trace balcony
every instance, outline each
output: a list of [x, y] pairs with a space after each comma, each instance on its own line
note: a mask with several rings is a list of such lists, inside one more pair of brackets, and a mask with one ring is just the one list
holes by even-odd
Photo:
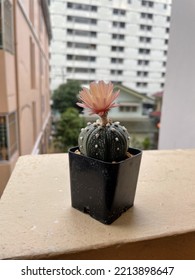
[[165, 150], [163, 151], [144, 151], [136, 194], [135, 206], [125, 213], [111, 225], [103, 225], [85, 214], [71, 208], [69, 184], [69, 170], [67, 154], [58, 154], [20, 157], [15, 169], [0, 201], [0, 259], [195, 259], [195, 205], [194, 201], [195, 193], [194, 183], [195, 179], [195, 150]]

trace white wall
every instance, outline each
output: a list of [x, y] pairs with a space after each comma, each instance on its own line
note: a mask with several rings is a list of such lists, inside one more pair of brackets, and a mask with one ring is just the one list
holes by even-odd
[[195, 0], [174, 0], [172, 9], [171, 26], [167, 67], [165, 91], [163, 103], [161, 125], [160, 131], [159, 148], [162, 149], [189, 148], [195, 148], [195, 33], [194, 29], [195, 25]]

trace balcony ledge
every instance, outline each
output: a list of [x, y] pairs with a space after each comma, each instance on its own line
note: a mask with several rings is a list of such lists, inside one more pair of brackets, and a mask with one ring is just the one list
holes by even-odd
[[125, 213], [111, 225], [104, 225], [88, 216], [72, 208], [70, 200], [68, 155], [64, 154], [29, 156], [20, 157], [0, 201], [0, 259], [195, 259], [195, 154], [195, 150], [171, 150], [167, 151], [144, 151], [141, 166], [136, 195], [135, 206]]

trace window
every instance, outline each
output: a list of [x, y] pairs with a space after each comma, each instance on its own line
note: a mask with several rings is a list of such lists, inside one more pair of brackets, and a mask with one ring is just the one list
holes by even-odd
[[146, 71], [137, 71], [137, 76], [143, 77], [147, 77], [148, 76], [148, 72]]
[[95, 69], [93, 68], [83, 68], [79, 67], [81, 68], [73, 67], [67, 67], [67, 72], [69, 73], [73, 72], [74, 73], [95, 73]]
[[138, 50], [140, 54], [150, 54], [150, 49], [147, 49], [141, 48]]
[[119, 22], [116, 21], [112, 22], [113, 27], [125, 28], [125, 22]]
[[166, 33], [169, 33], [170, 29], [168, 28], [166, 28]]
[[13, 113], [4, 115], [0, 115], [0, 161], [9, 160], [13, 154], [14, 154], [18, 147], [17, 138], [17, 127], [16, 114], [15, 112]]
[[139, 65], [149, 65], [149, 60], [138, 60], [137, 63]]
[[162, 77], [165, 77], [165, 73], [163, 71], [161, 74]]
[[86, 11], [90, 11], [97, 12], [97, 6], [84, 4], [74, 3], [68, 2], [67, 5], [67, 7], [73, 9]]
[[154, 3], [151, 1], [142, 0], [141, 4], [143, 5], [141, 6], [152, 7], [154, 6]]
[[140, 25], [140, 29], [146, 31], [151, 31], [152, 30], [152, 26], [148, 25]]
[[164, 42], [166, 44], [168, 44], [168, 39], [165, 39]]
[[29, 17], [31, 21], [31, 22], [34, 26], [34, 2], [35, 1], [31, 0], [29, 2]]
[[153, 14], [147, 13], [141, 13], [141, 18], [148, 19], [153, 19]]
[[161, 64], [165, 67], [166, 67], [166, 63], [165, 61]]
[[7, 0], [4, 1], [0, 1], [0, 48], [2, 48], [6, 51], [13, 53], [14, 51], [13, 31], [13, 11], [11, 3]]
[[1, 116], [0, 114], [0, 161], [3, 160], [8, 160], [8, 150], [7, 131], [6, 116]]
[[116, 33], [112, 34], [112, 39], [117, 39], [124, 40], [125, 36], [124, 34], [119, 34]]
[[94, 50], [96, 49], [96, 45], [95, 44], [85, 43], [70, 42], [67, 42], [67, 47], [75, 48], [88, 49]]
[[44, 19], [42, 10], [40, 7], [39, 12], [39, 29], [42, 34], [43, 31], [44, 23]]
[[166, 18], [168, 23], [169, 21], [170, 23], [170, 16], [169, 16]]
[[9, 115], [8, 120], [8, 125], [9, 141], [9, 157], [11, 157], [17, 149], [17, 142], [16, 125], [16, 120], [15, 113], [13, 113]]
[[86, 37], [96, 37], [97, 35], [97, 33], [92, 31], [83, 30], [71, 29], [67, 29], [67, 34], [72, 35], [74, 35]]
[[40, 76], [43, 76], [44, 72], [44, 66], [43, 68], [44, 63], [44, 59], [42, 54], [40, 51], [40, 57], [39, 55], [40, 61]]
[[161, 83], [161, 88], [164, 88], [164, 83]]
[[[34, 100], [32, 103], [32, 110], [33, 126], [33, 138], [35, 142], [37, 138], [37, 125], [36, 118], [37, 114], [36, 111], [37, 113], [36, 108], [36, 103]], [[44, 112], [45, 108], [44, 104], [43, 103], [43, 95], [41, 95], [41, 109], [42, 113]]]
[[31, 73], [30, 74], [31, 83], [31, 87], [33, 90], [36, 86], [36, 75], [35, 60], [35, 45], [31, 37], [30, 38], [30, 69]]
[[92, 18], [79, 17], [75, 16], [67, 16], [67, 21], [72, 22], [84, 24], [90, 24], [94, 25], [97, 24], [97, 20]]
[[111, 49], [111, 51], [122, 52], [124, 51], [124, 47], [120, 46], [112, 46]]
[[[77, 80], [80, 84], [84, 84], [88, 85], [94, 80], [85, 79], [87, 80], [82, 79], [84, 80], [78, 80], [77, 78]], [[75, 79], [67, 79], [67, 82], [71, 81], [75, 81]]]
[[167, 50], [165, 50], [164, 53], [165, 56], [167, 56]]
[[123, 59], [121, 58], [111, 58], [111, 63], [123, 63]]
[[140, 42], [149, 43], [151, 42], [151, 38], [150, 37], [146, 37], [140, 36], [142, 37], [139, 37]]
[[115, 75], [122, 75], [123, 73], [123, 71], [121, 70], [112, 69], [111, 71], [110, 69], [110, 74]]
[[130, 105], [126, 104], [128, 105], [120, 105], [119, 107], [119, 111], [122, 112], [137, 112], [138, 107], [136, 106], [138, 105]]
[[113, 9], [113, 14], [118, 15], [125, 15], [126, 13], [126, 11], [121, 9]]
[[96, 57], [94, 56], [88, 56], [78, 55], [74, 55], [68, 54], [67, 56], [67, 60], [83, 61], [88, 62], [94, 62], [96, 61]]
[[3, 25], [2, 10], [2, 5], [0, 1], [0, 48], [4, 47], [3, 46], [3, 40], [2, 36], [3, 30]]
[[148, 83], [144, 82], [137, 82], [136, 85], [138, 87], [147, 87]]

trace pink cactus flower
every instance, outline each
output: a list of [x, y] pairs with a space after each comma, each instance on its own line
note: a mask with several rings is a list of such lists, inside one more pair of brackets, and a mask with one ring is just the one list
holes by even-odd
[[119, 105], [113, 101], [118, 97], [119, 93], [119, 91], [115, 92], [113, 92], [113, 85], [110, 81], [108, 84], [103, 81], [99, 81], [98, 83], [94, 82], [90, 83], [89, 88], [90, 89], [84, 88], [83, 88], [79, 95], [79, 97], [82, 102], [82, 103], [78, 102], [77, 105], [83, 108], [86, 108], [90, 110], [90, 114], [98, 114], [100, 117], [106, 114], [111, 108], [116, 107]]

